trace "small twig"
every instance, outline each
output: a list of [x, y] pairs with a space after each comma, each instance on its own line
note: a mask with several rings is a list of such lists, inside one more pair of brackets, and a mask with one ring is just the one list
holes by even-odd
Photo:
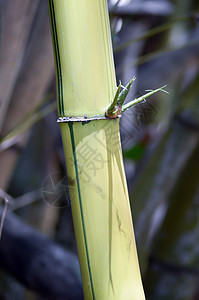
[[4, 199], [5, 203], [2, 216], [0, 226], [0, 239], [1, 241], [2, 232], [5, 218], [7, 209], [8, 208], [8, 204], [9, 202], [7, 198]]
[[38, 190], [34, 190], [25, 194], [22, 195], [14, 199], [14, 200], [11, 204], [9, 208], [9, 210], [13, 211], [21, 208], [31, 204], [35, 202], [35, 201], [39, 201], [41, 197], [41, 191], [39, 188]]
[[6, 193], [3, 189], [0, 188], [0, 199], [7, 199], [7, 200], [9, 203], [9, 207], [10, 211], [15, 211], [13, 210], [19, 209], [23, 207], [31, 204], [35, 202], [35, 201], [39, 201], [41, 197], [41, 191], [40, 189], [34, 190], [25, 194], [21, 195], [16, 198], [13, 198], [10, 194]]
[[[119, 115], [121, 114], [121, 109], [124, 102], [128, 94], [134, 80], [136, 79], [135, 76], [134, 76], [125, 87], [121, 85], [121, 80], [118, 87], [114, 98], [112, 102], [109, 106], [106, 111], [106, 116], [110, 118], [115, 118]], [[123, 87], [123, 89], [121, 92], [121, 87]]]
[[153, 90], [142, 96], [131, 101], [123, 106], [122, 105], [121, 113], [122, 113], [129, 108], [145, 100], [145, 98], [147, 98], [152, 95], [158, 92], [159, 91], [160, 91], [164, 92], [168, 94], [168, 92], [163, 89], [167, 86], [166, 85], [162, 87], [155, 90]]
[[113, 119], [120, 115], [126, 110], [135, 105], [141, 102], [146, 101], [145, 98], [147, 98], [152, 95], [158, 92], [159, 91], [169, 94], [164, 88], [167, 86], [165, 85], [162, 87], [155, 90], [148, 90], [147, 89], [148, 93], [127, 103], [128, 104], [123, 105], [131, 87], [133, 82], [136, 78], [134, 76], [133, 79], [128, 83], [124, 89], [120, 92], [121, 86], [121, 81], [118, 87], [114, 98], [112, 102], [107, 109], [105, 113], [107, 117]]
[[118, 98], [120, 94], [121, 86], [121, 82], [120, 82], [118, 87], [114, 98], [112, 102], [107, 109], [106, 114], [107, 117], [111, 117], [115, 109], [116, 103], [117, 105]]
[[125, 101], [131, 87], [133, 82], [135, 81], [136, 77], [134, 76], [124, 88], [119, 95], [118, 98], [117, 104], [120, 106], [122, 106]]
[[118, 0], [114, 5], [114, 7], [117, 7], [121, 0]]
[[9, 202], [10, 203], [11, 203], [15, 200], [11, 195], [7, 193], [1, 188], [0, 189], [0, 199], [5, 199], [3, 200], [7, 199]]

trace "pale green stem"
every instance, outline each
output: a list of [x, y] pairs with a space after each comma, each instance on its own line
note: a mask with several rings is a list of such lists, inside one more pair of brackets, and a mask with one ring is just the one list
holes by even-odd
[[167, 86], [166, 85], [162, 87], [155, 90], [151, 91], [144, 95], [131, 101], [123, 106], [121, 110], [121, 113], [133, 106], [145, 100], [145, 98], [147, 98], [156, 93], [159, 91], [161, 91], [167, 93], [169, 93], [163, 89]]
[[108, 115], [113, 113], [114, 110], [117, 103], [121, 88], [121, 80], [120, 82], [116, 92], [114, 99], [110, 105], [107, 110], [107, 113]]
[[117, 105], [122, 106], [125, 101], [126, 98], [128, 94], [133, 82], [134, 82], [136, 78], [135, 75], [125, 87], [119, 95], [117, 103]]

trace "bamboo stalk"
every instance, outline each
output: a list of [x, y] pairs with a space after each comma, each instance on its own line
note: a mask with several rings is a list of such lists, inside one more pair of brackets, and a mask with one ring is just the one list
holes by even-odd
[[106, 0], [95, 1], [91, 0], [78, 0], [74, 1], [58, 0], [49, 0], [49, 7], [52, 31], [57, 76], [58, 110], [60, 119], [67, 122], [60, 122], [68, 176], [73, 219], [80, 263], [85, 299], [110, 300], [114, 299], [139, 300], [145, 299], [140, 274], [135, 242], [126, 181], [123, 164], [119, 131], [119, 118], [111, 119], [104, 117], [106, 108], [110, 106], [116, 92], [116, 84], [107, 6]]

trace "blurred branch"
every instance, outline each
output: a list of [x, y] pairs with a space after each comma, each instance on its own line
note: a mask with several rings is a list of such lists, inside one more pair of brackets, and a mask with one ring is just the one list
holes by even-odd
[[158, 50], [142, 56], [132, 62], [132, 64], [124, 65], [118, 68], [117, 73], [119, 74], [123, 72], [124, 72], [124, 70], [128, 68], [132, 68], [134, 66], [140, 65], [165, 55], [170, 53], [176, 51], [188, 48], [189, 47], [195, 46], [199, 46], [199, 39], [195, 39], [195, 40], [189, 42], [182, 45], [173, 47], [169, 47], [163, 50], [163, 49]]
[[129, 40], [120, 45], [116, 47], [114, 47], [114, 52], [116, 53], [139, 41], [143, 40], [165, 31], [169, 29], [174, 25], [177, 23], [186, 21], [192, 19], [194, 19], [194, 13], [191, 13], [191, 14], [184, 16], [179, 17], [164, 24], [156, 27], [137, 37]]
[[153, 240], [163, 221], [168, 208], [168, 201], [170, 194], [174, 187], [177, 179], [182, 171], [187, 161], [192, 154], [198, 142], [198, 134], [194, 132], [190, 132], [190, 130], [179, 124], [174, 122], [165, 134], [146, 166], [144, 171], [136, 183], [133, 192], [134, 200], [134, 217], [136, 228], [137, 240], [140, 258], [142, 259], [142, 268], [145, 272], [149, 253], [153, 244]]
[[169, 16], [173, 13], [174, 9], [174, 7], [170, 2], [166, 1], [160, 1], [162, 2], [154, 1], [144, 1], [144, 4], [141, 0], [140, 2], [136, 1], [132, 1], [127, 5], [122, 6], [118, 6], [112, 5], [109, 2], [109, 12], [114, 15], [117, 16], [138, 16], [142, 15], [157, 16]]
[[[28, 37], [28, 44], [23, 53], [19, 53], [22, 55], [23, 63], [18, 71], [14, 84], [8, 95], [10, 100], [10, 103], [4, 120], [1, 135], [1, 137], [5, 135], [16, 127], [26, 114], [36, 107], [48, 90], [53, 78], [54, 72], [54, 64], [52, 46], [50, 34], [49, 18], [48, 13], [47, 1], [23, 1], [25, 5], [18, 5], [23, 0], [18, 0], [15, 4], [17, 7], [16, 11], [13, 7], [13, 1], [3, 1], [10, 6], [10, 10], [12, 14], [12, 22], [13, 26], [17, 26], [16, 21], [22, 18], [15, 14], [17, 12], [26, 16], [27, 12], [23, 11], [25, 6], [27, 10], [26, 3], [33, 6], [33, 2], [38, 3], [37, 11], [30, 29], [27, 33]], [[0, 186], [5, 189], [8, 185], [13, 171], [14, 166], [19, 156], [19, 152], [9, 149], [0, 153]], [[9, 22], [10, 21], [5, 19], [5, 26], [3, 29], [2, 34], [7, 35], [10, 39], [10, 44], [4, 44], [3, 51], [8, 57], [10, 60], [10, 50], [14, 51], [12, 41], [14, 38], [18, 39], [21, 34], [22, 29], [14, 35], [7, 33]], [[0, 91], [4, 90], [8, 80], [3, 68], [2, 67], [1, 73], [4, 80], [0, 85]], [[25, 134], [21, 134], [22, 138], [20, 141], [20, 146], [24, 147], [27, 140]], [[19, 61], [14, 52], [14, 61], [19, 68]], [[3, 101], [7, 101], [4, 96], [4, 93], [2, 96]], [[3, 64], [7, 65], [7, 60], [5, 59]], [[10, 69], [13, 72], [12, 66], [8, 65]], [[22, 27], [26, 27], [23, 23]], [[14, 139], [11, 144], [13, 144]]]
[[23, 58], [24, 58], [23, 63], [15, 83], [10, 100], [10, 103], [2, 129], [2, 135], [6, 134], [15, 127], [17, 123], [43, 99], [53, 78], [54, 72], [54, 65], [50, 34], [50, 30], [48, 14], [47, 1], [39, 1], [38, 12], [34, 20], [31, 32], [29, 34], [29, 43]]
[[169, 272], [176, 273], [180, 273], [180, 274], [184, 273], [197, 276], [198, 278], [199, 274], [199, 269], [192, 267], [182, 265], [169, 262], [164, 261], [159, 259], [155, 257], [150, 257], [149, 259], [149, 263], [150, 263], [152, 268], [156, 268]]
[[[198, 131], [189, 126], [184, 126], [176, 117], [176, 113], [172, 112], [175, 116], [169, 126], [162, 139], [154, 151], [154, 148], [149, 161], [144, 163], [142, 173], [136, 178], [137, 182], [136, 182], [133, 190], [134, 204], [134, 217], [136, 228], [137, 240], [140, 258], [142, 259], [142, 266], [144, 270], [148, 261], [148, 257], [155, 238], [157, 237], [157, 233], [165, 218], [171, 199], [171, 194], [174, 190], [175, 186], [187, 163], [197, 147], [199, 140]], [[185, 115], [189, 119], [196, 122], [198, 121], [198, 94], [199, 88], [198, 83], [199, 73], [194, 80], [183, 94], [178, 95], [179, 99], [179, 107], [177, 110], [179, 115]], [[171, 232], [169, 235], [169, 240], [171, 243], [171, 236], [174, 231], [172, 226]], [[182, 213], [182, 201], [180, 201], [180, 210]], [[187, 193], [187, 185], [183, 185], [179, 188], [185, 187]], [[180, 213], [176, 210], [178, 218]], [[191, 174], [190, 170], [185, 174]], [[182, 198], [186, 196], [184, 191]], [[192, 183], [192, 177], [189, 177]], [[163, 249], [167, 249], [165, 245]]]
[[7, 193], [2, 189], [0, 187], [0, 198], [5, 199], [6, 199], [10, 202], [11, 202], [15, 199]]
[[6, 193], [3, 189], [0, 188], [0, 198], [7, 199], [7, 200], [9, 203], [9, 209], [12, 211], [23, 207], [29, 205], [38, 200], [40, 200], [41, 196], [41, 189], [34, 190], [30, 192], [24, 194], [16, 198], [13, 198], [10, 194]]
[[146, 277], [150, 278], [150, 284], [149, 288], [154, 292], [154, 299], [160, 299], [160, 287], [168, 285], [167, 278], [173, 276], [172, 284], [168, 288], [166, 292], [165, 299], [182, 299], [179, 295], [179, 291], [180, 289], [184, 290], [184, 285], [187, 284], [188, 288], [186, 291], [186, 299], [198, 299], [195, 295], [198, 291], [199, 264], [197, 242], [199, 238], [198, 224], [199, 202], [199, 170], [198, 166], [199, 162], [199, 143], [197, 145], [182, 171], [181, 171], [171, 192], [168, 199], [168, 209], [162, 225], [156, 236], [151, 252], [152, 254], [149, 260], [150, 264], [147, 272]]
[[5, 218], [7, 209], [8, 208], [8, 204], [9, 202], [7, 198], [5, 198], [4, 200], [5, 204], [4, 202], [4, 207], [1, 219], [0, 226], [0, 239], [1, 241], [2, 232]]
[[135, 64], [138, 65], [142, 64], [157, 58], [169, 53], [172, 52], [179, 50], [185, 49], [189, 47], [196, 46], [196, 45], [199, 46], [199, 39], [195, 39], [195, 40], [187, 42], [184, 44], [179, 46], [169, 47], [164, 50], [160, 49], [162, 50], [155, 51], [146, 55], [142, 56], [135, 61]]
[[[11, 213], [7, 212], [4, 224], [4, 230], [0, 244], [0, 266], [11, 275], [28, 287], [49, 300], [67, 300], [83, 299], [78, 260], [76, 256], [66, 251], [60, 246], [52, 242], [51, 240], [21, 221]], [[0, 216], [2, 216], [2, 210], [0, 210]]]
[[[24, 132], [35, 124], [46, 116], [51, 112], [56, 109], [56, 102], [53, 102], [40, 111], [38, 113], [38, 106], [40, 107], [44, 103], [39, 103], [39, 105], [35, 108], [31, 111], [25, 115], [25, 116], [14, 128], [3, 137], [0, 140], [0, 151], [4, 150], [10, 146], [12, 146], [16, 140], [17, 143], [17, 139], [16, 136], [23, 133]], [[10, 144], [9, 142], [10, 140]]]
[[0, 93], [1, 97], [0, 122], [0, 129], [2, 129], [3, 124], [5, 120], [8, 107], [10, 103], [12, 94], [23, 62], [23, 56], [26, 50], [27, 44], [28, 39], [38, 6], [39, 0], [32, 1], [30, 0], [24, 0], [12, 1], [8, 0], [3, 2], [1, 6], [2, 10], [1, 31], [1, 38], [0, 61]]
[[41, 189], [37, 189], [39, 190], [36, 190], [29, 192], [14, 199], [12, 200], [15, 200], [11, 202], [10, 209], [12, 211], [23, 207], [31, 204], [36, 201], [41, 199]]

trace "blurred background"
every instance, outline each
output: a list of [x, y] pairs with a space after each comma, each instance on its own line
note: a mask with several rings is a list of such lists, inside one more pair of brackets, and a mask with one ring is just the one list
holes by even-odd
[[[195, 0], [112, 0], [108, 1], [117, 80], [121, 80], [124, 85], [135, 75], [137, 79], [133, 84], [128, 101], [143, 94], [145, 90], [158, 88], [166, 84], [169, 94], [158, 93], [125, 113], [121, 121], [121, 134], [125, 165], [143, 281], [147, 299], [156, 300], [199, 300], [199, 97], [199, 2]], [[0, 245], [0, 300], [83, 299], [81, 281], [71, 215], [70, 203], [60, 131], [57, 123], [55, 70], [50, 31], [47, 2], [43, 0], [0, 0], [0, 35], [1, 39], [0, 86], [0, 213], [1, 221], [6, 212]]]

